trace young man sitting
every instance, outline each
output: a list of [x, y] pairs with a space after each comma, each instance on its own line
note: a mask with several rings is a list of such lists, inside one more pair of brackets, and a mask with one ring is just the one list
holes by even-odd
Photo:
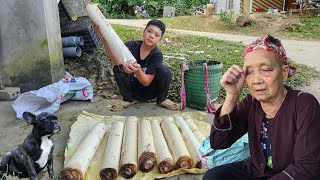
[[143, 40], [137, 40], [125, 42], [125, 44], [137, 61], [138, 63], [122, 65], [120, 61], [114, 54], [110, 48], [107, 41], [101, 36], [98, 25], [94, 22], [93, 24], [104, 45], [106, 51], [114, 64], [113, 70], [116, 82], [120, 90], [120, 94], [123, 96], [123, 101], [117, 104], [113, 105], [111, 110], [120, 110], [136, 103], [150, 100], [156, 98], [157, 105], [171, 110], [175, 110], [179, 109], [179, 104], [173, 102], [167, 98], [170, 83], [172, 79], [172, 73], [170, 68], [163, 64], [163, 53], [158, 49], [157, 45], [162, 38], [165, 31], [165, 26], [162, 21], [153, 19], [149, 21], [143, 32]]

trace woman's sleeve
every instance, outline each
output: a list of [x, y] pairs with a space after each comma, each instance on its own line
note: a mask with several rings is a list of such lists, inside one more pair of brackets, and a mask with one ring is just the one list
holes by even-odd
[[319, 103], [313, 95], [306, 93], [302, 93], [298, 98], [297, 103], [298, 101], [296, 112], [297, 110], [297, 125], [296, 142], [293, 150], [294, 152], [294, 163], [288, 166], [280, 173], [276, 175], [271, 178], [272, 180], [295, 179], [299, 180], [312, 179], [320, 179], [320, 142], [319, 138], [320, 132], [320, 107]]
[[223, 105], [217, 110], [211, 129], [210, 138], [211, 148], [214, 149], [224, 149], [229, 147], [236, 141], [245, 134], [248, 130], [248, 117], [251, 105], [253, 101], [252, 96], [249, 95], [243, 100], [235, 107], [231, 113], [224, 115], [220, 117], [220, 112]]

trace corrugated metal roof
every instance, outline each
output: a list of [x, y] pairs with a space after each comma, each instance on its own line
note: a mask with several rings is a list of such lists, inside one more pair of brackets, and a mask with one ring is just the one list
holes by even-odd
[[264, 11], [268, 11], [268, 8], [271, 7], [274, 9], [278, 9], [281, 10], [283, 5], [283, 0], [253, 0], [253, 9], [254, 13], [256, 9], [260, 8]]
[[[272, 7], [274, 9], [279, 9], [280, 12], [282, 10], [284, 1], [282, 0], [253, 0], [252, 7], [252, 11], [255, 12], [256, 12], [257, 9], [262, 9], [263, 13], [264, 12], [268, 11], [269, 7]], [[243, 5], [245, 0], [241, 0], [241, 11], [243, 14], [244, 10], [244, 6]]]

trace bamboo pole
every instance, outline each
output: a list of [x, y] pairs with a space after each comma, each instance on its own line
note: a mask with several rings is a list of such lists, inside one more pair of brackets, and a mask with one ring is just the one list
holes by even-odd
[[185, 120], [188, 125], [195, 136], [199, 142], [201, 144], [205, 138], [205, 137], [199, 129], [198, 127], [190, 117], [187, 117], [186, 120]]
[[122, 121], [117, 121], [113, 123], [112, 124], [108, 139], [104, 155], [104, 159], [102, 167], [100, 172], [100, 176], [101, 180], [114, 180], [117, 178], [120, 158], [121, 148], [123, 135], [124, 125]]
[[177, 126], [173, 123], [174, 119], [170, 117], [162, 120], [161, 125], [161, 127], [168, 145], [171, 152], [177, 169], [181, 168], [190, 169], [192, 166], [192, 158], [191, 158], [187, 148]]
[[153, 136], [155, 144], [155, 147], [157, 155], [157, 161], [158, 169], [160, 173], [166, 174], [174, 170], [175, 166], [172, 155], [171, 154], [168, 146], [167, 143], [163, 134], [158, 120], [151, 120], [151, 124]]
[[194, 135], [188, 125], [185, 121], [181, 116], [176, 116], [175, 119], [176, 123], [180, 130], [186, 145], [191, 156], [193, 160], [195, 167], [201, 169], [201, 161], [198, 154], [198, 150], [200, 146], [199, 142]]
[[85, 6], [85, 10], [90, 18], [92, 20], [98, 24], [101, 34], [107, 42], [115, 56], [120, 60], [122, 64], [132, 64], [136, 63], [136, 60], [127, 47], [113, 29], [111, 25], [109, 24], [104, 16], [97, 6], [96, 4], [86, 4]]
[[67, 179], [70, 180], [83, 180], [85, 174], [99, 145], [100, 145], [101, 141], [105, 134], [106, 130], [106, 125], [103, 123], [96, 123], [81, 142], [79, 146], [68, 162], [66, 164], [61, 172], [62, 177]]
[[136, 175], [137, 171], [137, 121], [138, 121], [137, 117], [131, 116], [126, 120], [125, 125], [124, 134], [122, 146], [121, 156], [121, 160], [119, 174], [123, 177], [127, 179], [130, 179]]
[[143, 172], [147, 172], [152, 171], [153, 168], [156, 163], [156, 157], [155, 146], [154, 144], [152, 131], [150, 121], [143, 119], [138, 123], [138, 164], [139, 170]]

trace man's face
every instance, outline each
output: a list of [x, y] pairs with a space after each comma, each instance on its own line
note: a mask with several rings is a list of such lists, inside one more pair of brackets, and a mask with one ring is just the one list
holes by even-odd
[[161, 40], [162, 32], [159, 27], [153, 25], [149, 25], [144, 31], [143, 36], [145, 44], [149, 46], [156, 46], [159, 41]]
[[280, 93], [280, 91], [283, 87], [283, 79], [287, 79], [288, 73], [288, 65], [282, 65], [278, 58], [274, 54], [263, 49], [257, 49], [257, 50], [247, 53], [244, 58], [244, 66], [247, 67], [245, 82], [247, 83], [250, 93], [253, 97], [259, 101], [264, 102], [270, 102], [274, 99], [278, 97]]

